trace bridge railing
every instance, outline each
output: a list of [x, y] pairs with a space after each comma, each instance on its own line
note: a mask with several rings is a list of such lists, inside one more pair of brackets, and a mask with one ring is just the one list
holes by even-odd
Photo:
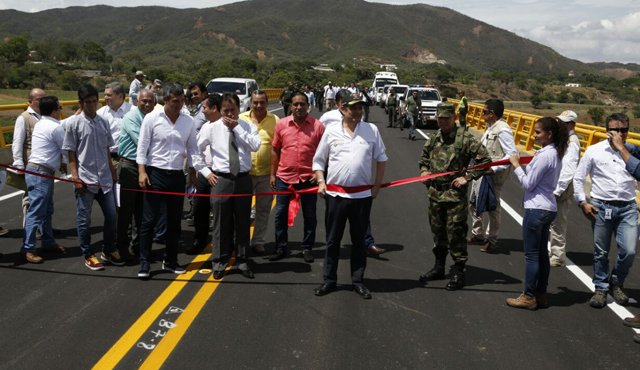
[[[13, 126], [0, 127], [0, 149], [10, 146], [12, 141], [11, 139], [13, 131]], [[21, 104], [16, 104], [0, 105], [0, 112], [7, 111], [16, 111], [16, 117], [21, 112], [27, 109], [28, 105], [26, 102]], [[262, 89], [267, 95], [269, 101], [274, 102], [278, 100], [283, 89], [279, 88], [269, 88], [265, 89]], [[66, 101], [59, 101], [63, 107], [78, 106], [78, 100], [68, 100]], [[103, 98], [98, 101], [104, 106], [105, 102]]]
[[[534, 124], [542, 116], [510, 110], [505, 110], [503, 114], [503, 118], [511, 127], [514, 132], [515, 143], [522, 149], [526, 151], [530, 151], [538, 148], [534, 143]], [[581, 155], [585, 151], [587, 147], [607, 139], [606, 131], [604, 127], [580, 123], [576, 123], [576, 127], [575, 131], [579, 138], [581, 145]], [[485, 130], [487, 126], [482, 114], [483, 104], [477, 103], [468, 103], [467, 126], [475, 128], [481, 131]], [[629, 132], [627, 141], [635, 145], [640, 145], [640, 133]], [[446, 100], [452, 102], [457, 107], [459, 100], [453, 99]]]
[[[505, 110], [503, 116], [507, 123], [512, 127], [516, 144], [521, 148], [527, 151], [535, 149], [534, 140], [533, 136], [534, 132], [533, 127], [536, 120], [542, 116], [510, 110]], [[579, 138], [581, 143], [582, 154], [587, 147], [603, 140], [607, 138], [604, 127], [577, 123], [575, 131]], [[469, 107], [467, 115], [467, 125], [481, 131], [485, 130], [487, 126], [482, 114], [483, 104], [477, 103], [469, 103]], [[0, 148], [8, 147], [11, 143], [10, 138], [13, 132], [13, 126], [0, 127]], [[0, 112], [5, 111], [24, 111], [27, 107], [27, 103], [22, 104], [0, 105]], [[267, 94], [269, 101], [273, 102], [278, 100], [282, 89], [263, 89]], [[629, 132], [628, 141], [633, 144], [640, 146], [640, 134]], [[78, 102], [76, 100], [60, 101], [63, 107], [77, 106]], [[452, 99], [448, 99], [448, 101], [454, 103], [456, 108], [460, 100]], [[99, 103], [104, 104], [104, 99], [101, 99]]]

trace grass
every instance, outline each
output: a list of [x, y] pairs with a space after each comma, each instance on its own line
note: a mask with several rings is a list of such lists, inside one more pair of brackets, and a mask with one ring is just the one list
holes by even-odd
[[[29, 91], [30, 90], [24, 89], [0, 89], [0, 105], [15, 104], [26, 103]], [[46, 95], [52, 95], [57, 96], [61, 100], [77, 100], [77, 91], [55, 90], [45, 90]]]

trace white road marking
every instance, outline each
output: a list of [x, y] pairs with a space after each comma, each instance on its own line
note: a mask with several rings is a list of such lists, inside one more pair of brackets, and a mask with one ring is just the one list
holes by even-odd
[[[25, 192], [21, 190], [14, 192], [0, 197], [0, 202], [14, 197], [20, 195], [21, 195]], [[69, 179], [71, 176], [69, 175], [64, 176], [65, 179]], [[60, 182], [60, 180], [54, 180], [54, 183], [56, 183]]]

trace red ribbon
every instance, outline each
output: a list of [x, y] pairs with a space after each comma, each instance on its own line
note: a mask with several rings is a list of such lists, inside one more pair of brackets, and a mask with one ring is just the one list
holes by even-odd
[[[164, 195], [205, 197], [237, 197], [258, 196], [291, 195], [288, 211], [288, 225], [292, 227], [300, 208], [300, 194], [317, 193], [318, 186], [297, 190], [290, 186], [286, 191], [276, 191], [251, 194], [200, 194], [162, 191], [145, 189], [125, 188], [121, 188], [121, 190]], [[381, 188], [390, 188], [433, 179], [439, 177], [446, 176], [462, 172], [473, 170], [483, 169], [495, 166], [510, 164], [508, 158], [490, 163], [469, 167], [462, 170], [445, 172], [396, 180], [381, 185]], [[365, 191], [371, 189], [374, 185], [350, 186], [342, 186], [334, 184], [327, 184], [326, 186], [328, 191], [343, 193], [355, 193]], [[99, 184], [85, 184], [85, 183], [57, 177], [14, 167], [9, 165], [0, 164], [0, 166], [9, 169], [19, 172], [56, 180], [69, 183], [79, 183], [88, 186], [99, 186]], [[528, 164], [534, 158], [530, 156], [526, 157], [521, 157], [519, 162], [522, 164]]]

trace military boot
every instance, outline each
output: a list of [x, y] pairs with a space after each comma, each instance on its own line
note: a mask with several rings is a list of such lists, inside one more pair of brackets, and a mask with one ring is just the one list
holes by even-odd
[[464, 263], [457, 263], [451, 267], [450, 274], [450, 280], [444, 289], [451, 291], [460, 289], [464, 287], [465, 281], [465, 277], [464, 270], [465, 272]]
[[426, 283], [427, 281], [438, 280], [444, 279], [445, 275], [445, 263], [446, 257], [444, 258], [436, 258], [436, 261], [432, 269], [427, 272], [419, 277], [419, 282]]

